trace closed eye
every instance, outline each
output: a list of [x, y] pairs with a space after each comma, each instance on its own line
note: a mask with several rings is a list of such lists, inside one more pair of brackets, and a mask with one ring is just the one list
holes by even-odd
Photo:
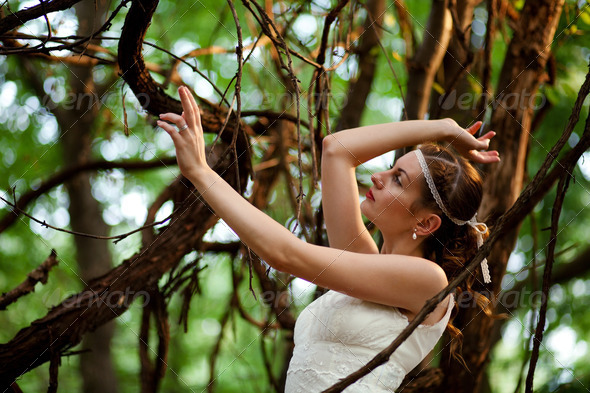
[[[405, 171], [399, 169], [394, 173], [393, 177], [394, 181], [399, 185], [402, 186], [400, 173]], [[389, 167], [389, 170], [393, 170], [394, 169], [394, 165], [392, 163]]]

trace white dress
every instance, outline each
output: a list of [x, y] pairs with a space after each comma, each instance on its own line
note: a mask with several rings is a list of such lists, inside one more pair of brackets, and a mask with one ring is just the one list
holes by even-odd
[[[321, 392], [363, 366], [379, 352], [389, 345], [409, 323], [407, 317], [395, 308], [365, 301], [333, 291], [329, 291], [304, 309], [297, 320], [294, 332], [294, 352], [288, 369], [285, 393], [310, 393]], [[451, 295], [446, 314], [440, 321], [433, 325], [420, 325], [401, 345], [392, 355], [389, 361], [345, 389], [345, 393], [376, 392], [393, 392], [401, 383], [406, 374], [412, 370], [435, 346], [447, 325], [454, 303]]]

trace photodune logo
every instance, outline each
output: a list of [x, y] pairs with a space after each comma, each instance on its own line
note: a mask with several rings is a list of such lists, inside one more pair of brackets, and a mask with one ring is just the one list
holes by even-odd
[[146, 291], [135, 291], [128, 287], [123, 290], [112, 290], [108, 289], [104, 291], [100, 292], [89, 290], [79, 293], [66, 293], [59, 289], [47, 294], [42, 298], [42, 302], [48, 307], [52, 307], [61, 304], [64, 308], [103, 307], [105, 306], [113, 309], [124, 308], [128, 308], [132, 305], [139, 307], [144, 307], [150, 302], [150, 294]]
[[[41, 102], [42, 106], [50, 110], [57, 108], [65, 110], [88, 111], [94, 108], [99, 108], [102, 106], [109, 108], [115, 108], [121, 105], [122, 96], [116, 91], [109, 91], [100, 96], [92, 92], [70, 92], [66, 93], [64, 92], [52, 94], [47, 94], [42, 97]], [[150, 102], [150, 96], [144, 92], [134, 95], [141, 107], [146, 108]]]
[[458, 95], [457, 90], [453, 90], [447, 95], [441, 95], [438, 100], [439, 107], [444, 110], [458, 109], [459, 110], [476, 110], [479, 102], [484, 99], [486, 108], [491, 106], [494, 111], [498, 108], [502, 108], [507, 111], [532, 109], [535, 110], [539, 109], [546, 104], [546, 96], [537, 91], [533, 95], [527, 91], [520, 93], [507, 93], [501, 92], [498, 96], [494, 97], [485, 96], [481, 93], [466, 92]]
[[[544, 293], [541, 290], [533, 291], [524, 288], [519, 290], [506, 290], [496, 294], [490, 291], [482, 291], [478, 294], [484, 295], [490, 302], [494, 309], [501, 305], [505, 308], [510, 309], [529, 307], [540, 304], [543, 302], [546, 297]], [[456, 296], [455, 300], [459, 308], [473, 308], [477, 307], [477, 298], [470, 292], [464, 291]]]

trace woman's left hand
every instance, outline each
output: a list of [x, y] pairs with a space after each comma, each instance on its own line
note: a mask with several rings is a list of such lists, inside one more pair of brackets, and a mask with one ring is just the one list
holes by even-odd
[[180, 115], [172, 113], [161, 114], [157, 124], [168, 133], [171, 137], [175, 146], [178, 164], [180, 169], [184, 176], [190, 179], [198, 176], [201, 171], [210, 169], [206, 161], [205, 146], [199, 108], [188, 88], [182, 86], [178, 89], [183, 109], [183, 113]]
[[495, 132], [491, 131], [476, 139], [474, 135], [482, 125], [481, 121], [476, 122], [475, 124], [468, 128], [464, 129], [457, 125], [457, 123], [450, 119], [444, 119], [452, 123], [453, 129], [451, 135], [447, 140], [461, 155], [475, 162], [482, 163], [492, 163], [500, 161], [499, 153], [496, 150], [488, 151], [490, 141], [496, 134]]

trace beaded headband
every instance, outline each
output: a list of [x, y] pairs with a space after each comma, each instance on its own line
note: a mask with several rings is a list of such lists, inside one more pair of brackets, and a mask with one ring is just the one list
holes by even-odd
[[[420, 149], [416, 149], [414, 152], [418, 160], [429, 188], [437, 204], [446, 216], [455, 224], [461, 226], [466, 224], [473, 228], [477, 233], [477, 246], [479, 250], [483, 243], [483, 236], [487, 231], [487, 227], [485, 223], [476, 221], [477, 212], [470, 220], [465, 221], [460, 220], [452, 216], [445, 206], [437, 190], [429, 169], [428, 166]], [[481, 268], [484, 281], [487, 284], [491, 282], [491, 279], [487, 262], [487, 259], [484, 258], [481, 263]]]

